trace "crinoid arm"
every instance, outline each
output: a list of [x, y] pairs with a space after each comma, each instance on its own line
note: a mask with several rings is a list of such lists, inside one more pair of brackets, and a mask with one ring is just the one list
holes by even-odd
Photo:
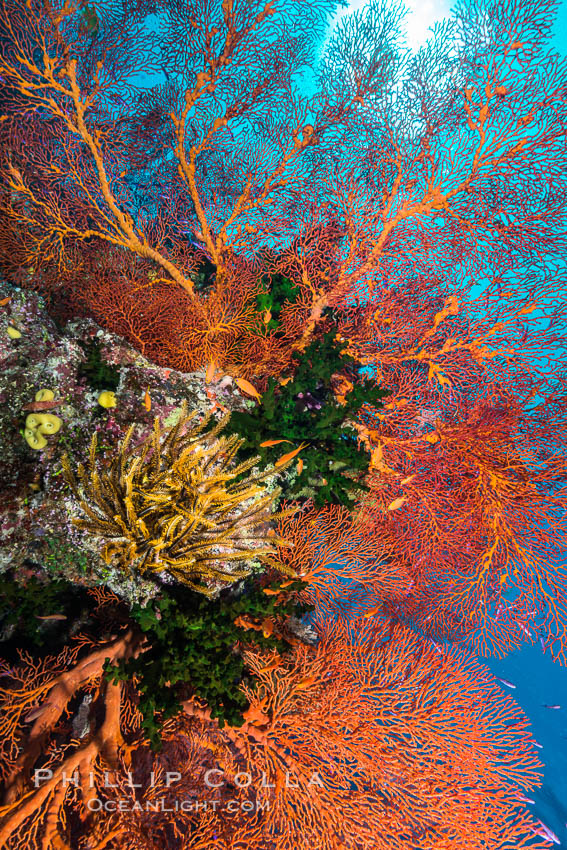
[[208, 431], [210, 415], [195, 423], [196, 413], [188, 411], [184, 402], [178, 422], [163, 433], [157, 417], [151, 434], [136, 446], [131, 427], [109, 461], [98, 463], [96, 434], [92, 439], [87, 466], [80, 465], [76, 476], [67, 457], [63, 458], [63, 474], [84, 516], [73, 518], [73, 524], [102, 539], [101, 554], [105, 561], [123, 572], [158, 575], [165, 572], [195, 590], [206, 593], [250, 575], [252, 560], [272, 557], [286, 542], [270, 528], [275, 522], [295, 512], [294, 506], [277, 513], [272, 512], [281, 490], [268, 491], [267, 484], [290, 464], [258, 471], [256, 457], [239, 464], [235, 458], [243, 439], [235, 435], [224, 437], [221, 433], [230, 418], [226, 416]]

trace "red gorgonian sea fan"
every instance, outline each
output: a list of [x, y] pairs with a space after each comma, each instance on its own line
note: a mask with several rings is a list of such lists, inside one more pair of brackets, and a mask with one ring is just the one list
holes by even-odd
[[[2, 680], [5, 797], [0, 844], [87, 850], [165, 846], [195, 848], [389, 848], [431, 850], [549, 846], [535, 837], [518, 790], [535, 786], [538, 766], [521, 713], [464, 650], [436, 647], [429, 638], [468, 641], [484, 652], [504, 652], [538, 636], [562, 662], [567, 654], [567, 600], [565, 596], [565, 280], [558, 271], [565, 254], [566, 80], [564, 64], [546, 49], [555, 4], [550, 0], [490, 0], [457, 4], [450, 21], [420, 52], [406, 57], [400, 46], [400, 9], [377, 0], [336, 27], [322, 54], [312, 96], [297, 93], [295, 76], [315, 59], [311, 32], [319, 36], [333, 3], [184, 2], [157, 0], [96, 9], [96, 39], [79, 2], [0, 0], [1, 74], [9, 106], [0, 121], [0, 263], [6, 276], [88, 312], [162, 365], [193, 371], [209, 362], [264, 387], [329, 319], [336, 323], [347, 347], [392, 393], [382, 411], [365, 408], [356, 427], [372, 454], [371, 490], [351, 518], [343, 510], [306, 511], [285, 529], [296, 545], [296, 564], [319, 611], [317, 646], [295, 645], [282, 662], [253, 650], [253, 627], [246, 658], [258, 684], [244, 727], [219, 729], [206, 706], [191, 701], [164, 728], [164, 753], [154, 757], [141, 736], [134, 687], [102, 680], [102, 660], [142, 649], [125, 629], [104, 646], [85, 636], [58, 657], [6, 666]], [[214, 768], [231, 778], [217, 793], [222, 803], [257, 792], [240, 788], [235, 776], [247, 769], [274, 777], [266, 808], [174, 812], [84, 812], [90, 800], [174, 798], [166, 770], [182, 773], [178, 786], [194, 802], [201, 792], [193, 776]], [[256, 299], [267, 261], [272, 272], [290, 275], [298, 298], [282, 306], [279, 329], [271, 332]], [[162, 13], [162, 52], [168, 81], [146, 97], [134, 83], [137, 70], [160, 72], [161, 60], [141, 20], [149, 11]], [[286, 774], [325, 770], [329, 785], [286, 785]], [[89, 734], [81, 735], [73, 721], [88, 695], [94, 707]], [[128, 785], [128, 769], [141, 779], [153, 769], [157, 782], [140, 791]], [[35, 767], [54, 771], [40, 789], [25, 784]], [[77, 784], [58, 781], [77, 769]]]
[[[0, 814], [0, 838], [3, 847], [148, 850], [161, 840], [171, 850], [203, 850], [215, 840], [221, 849], [332, 850], [472, 848], [539, 847], [550, 845], [533, 837], [535, 826], [521, 797], [538, 783], [538, 766], [525, 717], [510, 697], [502, 693], [486, 670], [464, 651], [441, 652], [400, 624], [387, 626], [359, 618], [346, 625], [331, 624], [328, 618], [316, 624], [319, 639], [315, 647], [298, 642], [286, 656], [249, 650], [244, 655], [254, 683], [243, 687], [250, 702], [243, 726], [219, 728], [206, 705], [191, 699], [183, 703], [183, 712], [163, 725], [163, 751], [154, 755], [141, 733], [132, 685], [102, 679], [102, 661], [139, 650], [130, 631], [101, 646], [81, 640], [75, 648], [37, 664], [25, 653], [18, 664], [2, 669], [2, 774], [6, 792]], [[84, 704], [92, 704], [81, 723], [78, 718]]]
[[[340, 314], [354, 301], [385, 290], [402, 291], [407, 280], [417, 281], [428, 297], [439, 284], [445, 293], [498, 280], [502, 300], [510, 289], [526, 295], [534, 283], [549, 300], [558, 292], [553, 261], [564, 253], [565, 73], [558, 57], [545, 51], [554, 9], [553, 0], [492, 0], [456, 5], [450, 22], [417, 54], [405, 57], [400, 38], [401, 8], [378, 0], [337, 25], [320, 58], [315, 94], [303, 97], [295, 88], [294, 76], [315, 62], [315, 39], [321, 36], [333, 2], [267, 4], [237, 0], [228, 5], [157, 0], [150, 8], [161, 13], [160, 52], [142, 24], [149, 7], [136, 1], [98, 9], [96, 39], [92, 37], [79, 4], [2, 1], [0, 14], [4, 45], [0, 67], [10, 108], [2, 125], [0, 257], [5, 273], [81, 304], [169, 367], [194, 369], [215, 358], [225, 369], [254, 378], [278, 373], [294, 348], [304, 348], [328, 309]], [[299, 293], [293, 309], [282, 311], [280, 331], [265, 332], [255, 299], [264, 269], [259, 257], [264, 249], [280, 257]], [[144, 92], [137, 82], [137, 71], [166, 73], [166, 83]], [[205, 259], [214, 269], [204, 289], [198, 283], [198, 269]], [[122, 273], [122, 254], [136, 257], [136, 268]], [[136, 321], [136, 305], [144, 302], [144, 322]], [[82, 288], [82, 269], [93, 282]], [[171, 337], [163, 313], [176, 331]]]
[[[509, 292], [506, 309], [499, 303], [480, 311], [490, 292], [473, 301], [451, 295], [438, 310], [410, 285], [404, 292], [385, 293], [365, 306], [371, 323], [365, 326], [359, 312], [344, 322], [343, 332], [350, 334], [352, 350], [363, 364], [379, 372], [392, 394], [382, 411], [367, 411], [358, 432], [372, 452], [371, 494], [364, 501], [362, 514], [414, 583], [412, 591], [388, 610], [436, 638], [465, 639], [484, 653], [503, 653], [539, 637], [564, 664], [567, 645], [567, 577], [565, 563], [565, 507], [567, 408], [560, 340], [566, 341], [564, 295], [557, 293], [552, 321], [542, 320], [543, 293], [535, 291], [527, 305], [521, 293]], [[516, 316], [529, 323], [529, 332], [518, 339]]]

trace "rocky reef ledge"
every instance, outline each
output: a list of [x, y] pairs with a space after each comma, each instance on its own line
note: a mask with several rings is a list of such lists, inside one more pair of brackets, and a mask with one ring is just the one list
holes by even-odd
[[63, 478], [61, 460], [65, 453], [76, 462], [86, 460], [92, 435], [96, 432], [100, 452], [113, 449], [131, 425], [135, 426], [133, 440], [140, 442], [150, 433], [156, 415], [165, 429], [179, 418], [182, 402], [202, 416], [210, 412], [218, 419], [228, 410], [243, 409], [255, 403], [243, 397], [228, 376], [212, 387], [206, 384], [204, 372], [184, 373], [154, 365], [121, 338], [100, 328], [90, 319], [73, 320], [61, 327], [51, 318], [41, 295], [0, 282], [0, 480], [0, 574], [8, 570], [20, 579], [47, 574], [91, 586], [103, 583], [131, 602], [148, 600], [156, 591], [155, 584], [141, 577], [124, 577], [102, 560], [97, 539], [72, 526], [77, 507]]

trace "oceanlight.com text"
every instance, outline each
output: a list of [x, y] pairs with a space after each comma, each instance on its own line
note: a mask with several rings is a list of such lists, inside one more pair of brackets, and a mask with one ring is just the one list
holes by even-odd
[[231, 799], [227, 801], [211, 800], [167, 800], [163, 797], [153, 800], [147, 800], [143, 802], [129, 800], [125, 799], [104, 801], [99, 798], [95, 798], [87, 802], [87, 808], [92, 812], [104, 811], [108, 813], [117, 812], [196, 812], [210, 811], [221, 812], [239, 812], [248, 813], [268, 811], [271, 803], [267, 800], [262, 801], [242, 800]]

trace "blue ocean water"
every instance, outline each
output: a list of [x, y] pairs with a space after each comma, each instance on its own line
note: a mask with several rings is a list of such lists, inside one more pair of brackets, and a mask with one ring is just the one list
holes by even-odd
[[552, 44], [555, 50], [562, 54], [564, 57], [567, 53], [567, 2], [564, 1], [559, 4], [558, 14], [554, 28], [554, 36]]
[[[533, 794], [535, 815], [554, 831], [563, 845], [567, 847], [567, 669], [554, 662], [548, 652], [544, 655], [538, 642], [502, 659], [486, 659], [487, 665], [494, 674], [517, 685], [514, 691], [502, 686], [520, 705], [532, 722], [532, 733], [542, 748], [539, 752], [540, 759], [544, 764], [544, 776], [542, 788]], [[560, 709], [549, 709], [545, 705], [560, 705]]]

